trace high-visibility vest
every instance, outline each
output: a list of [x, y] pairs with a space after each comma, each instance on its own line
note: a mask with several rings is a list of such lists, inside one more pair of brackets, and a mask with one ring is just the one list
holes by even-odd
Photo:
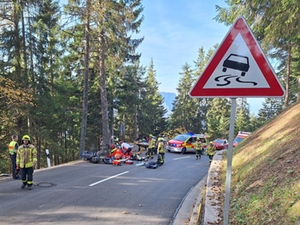
[[118, 147], [117, 147], [113, 149], [112, 148], [111, 153], [112, 153], [118, 149]]
[[155, 139], [152, 138], [149, 142], [149, 148], [154, 148], [155, 146]]
[[37, 161], [37, 151], [33, 144], [29, 144], [27, 145], [21, 145], [18, 150], [17, 155], [17, 159], [16, 161], [19, 166], [20, 164], [20, 168], [26, 168], [33, 167], [34, 163], [38, 162]]
[[196, 150], [201, 150], [202, 148], [202, 144], [199, 140], [199, 143], [197, 140], [194, 144]]
[[15, 141], [11, 141], [8, 147], [9, 153], [10, 155], [14, 155], [15, 154], [17, 149], [16, 148], [16, 144], [18, 149], [18, 143]]
[[159, 153], [165, 153], [165, 143], [164, 145], [163, 141], [160, 141], [158, 144], [158, 149]]
[[213, 145], [208, 145], [206, 149], [207, 154], [210, 155], [214, 155], [216, 151], [216, 147]]

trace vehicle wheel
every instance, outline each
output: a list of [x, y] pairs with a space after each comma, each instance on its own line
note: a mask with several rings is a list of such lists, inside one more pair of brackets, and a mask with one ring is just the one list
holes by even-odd
[[181, 154], [185, 154], [186, 152], [186, 148], [182, 148], [181, 153]]
[[223, 68], [222, 71], [225, 72], [226, 72], [227, 68]]
[[167, 151], [170, 152], [170, 150]]

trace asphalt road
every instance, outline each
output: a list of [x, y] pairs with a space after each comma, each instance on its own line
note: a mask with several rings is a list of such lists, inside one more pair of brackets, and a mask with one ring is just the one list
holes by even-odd
[[34, 185], [32, 190], [21, 189], [21, 181], [8, 178], [0, 179], [0, 224], [41, 224], [46, 225], [61, 224], [65, 225], [78, 224], [104, 224], [128, 224], [132, 225], [151, 224], [157, 224], [166, 225], [172, 222], [185, 196], [208, 172], [208, 157], [204, 156], [201, 160], [195, 160], [195, 154], [186, 154], [166, 153], [165, 164], [157, 169], [149, 169], [132, 165], [113, 166], [108, 164], [94, 164], [84, 161], [79, 161], [47, 169], [35, 170], [34, 175]]

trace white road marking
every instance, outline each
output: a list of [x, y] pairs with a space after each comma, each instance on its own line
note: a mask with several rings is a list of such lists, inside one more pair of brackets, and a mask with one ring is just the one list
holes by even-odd
[[91, 184], [89, 185], [90, 187], [98, 184], [111, 179], [122, 175], [127, 173], [130, 171], [125, 171], [125, 172], [112, 176], [99, 181]]
[[190, 158], [192, 156], [187, 156], [185, 157], [175, 158], [172, 160], [179, 160], [187, 158]]

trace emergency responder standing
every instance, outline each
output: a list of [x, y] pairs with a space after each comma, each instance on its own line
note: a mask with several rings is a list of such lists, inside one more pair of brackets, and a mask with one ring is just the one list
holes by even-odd
[[201, 159], [202, 149], [202, 143], [200, 138], [197, 138], [196, 142], [194, 143], [196, 154], [196, 160]]
[[162, 138], [158, 138], [157, 155], [158, 153], [157, 163], [158, 165], [162, 165], [164, 164], [165, 152], [165, 146], [164, 139]]
[[37, 152], [35, 146], [30, 143], [30, 136], [25, 134], [22, 138], [22, 144], [19, 148], [17, 154], [17, 165], [20, 169], [21, 173], [22, 184], [21, 188], [24, 189], [27, 184], [29, 190], [33, 189], [32, 188], [33, 182], [33, 172], [37, 162]]
[[149, 136], [150, 138], [149, 143], [148, 150], [147, 154], [148, 153], [147, 157], [151, 158], [152, 160], [153, 158], [156, 145], [156, 141], [154, 137], [152, 137], [154, 136], [150, 134]]
[[8, 148], [10, 157], [12, 164], [12, 178], [15, 179], [20, 179], [19, 174], [19, 169], [17, 167], [16, 161], [17, 151], [19, 147], [18, 140], [18, 135], [14, 134], [13, 136], [12, 134], [12, 140], [9, 145]]
[[213, 142], [210, 142], [206, 149], [207, 154], [210, 160], [210, 164], [211, 163], [214, 155], [216, 151], [216, 147], [213, 145]]

